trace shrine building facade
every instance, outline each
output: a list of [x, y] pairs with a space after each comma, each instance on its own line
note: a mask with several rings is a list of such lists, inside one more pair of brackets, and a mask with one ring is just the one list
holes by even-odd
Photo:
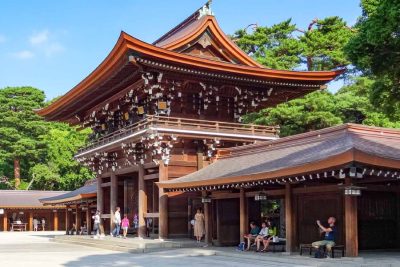
[[[109, 231], [112, 226], [113, 212], [117, 206], [132, 220], [136, 213], [139, 218], [139, 236], [145, 236], [145, 218], [153, 218], [159, 238], [188, 237], [192, 230], [189, 221], [193, 218], [196, 208], [202, 205], [202, 191], [197, 190], [181, 192], [157, 187], [157, 183], [167, 182], [200, 170], [208, 165], [218, 149], [235, 147], [278, 139], [279, 135], [279, 126], [261, 126], [240, 123], [243, 115], [293, 99], [324, 88], [326, 83], [336, 78], [343, 71], [285, 71], [265, 68], [244, 52], [222, 31], [208, 3], [150, 45], [123, 32], [111, 52], [93, 72], [63, 96], [49, 106], [37, 112], [47, 120], [64, 122], [84, 128], [92, 128], [90, 143], [75, 155], [76, 160], [88, 167], [97, 175], [96, 192], [96, 208], [101, 211], [105, 230]], [[78, 194], [67, 201], [49, 200], [45, 204], [64, 203], [78, 214], [82, 207], [90, 208], [92, 202], [88, 201], [81, 205], [75, 200], [86, 197]], [[66, 223], [72, 223], [71, 217]]]

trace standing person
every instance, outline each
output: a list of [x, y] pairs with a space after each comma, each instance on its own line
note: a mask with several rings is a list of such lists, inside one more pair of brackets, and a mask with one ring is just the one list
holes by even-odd
[[120, 229], [121, 221], [120, 208], [118, 207], [116, 207], [116, 210], [114, 214], [114, 224], [115, 226], [113, 231], [112, 232], [111, 236], [118, 237], [120, 237]]
[[46, 222], [44, 216], [41, 220], [42, 227], [42, 231], [45, 231], [45, 226]]
[[[152, 227], [153, 219], [148, 217], [145, 218], [146, 228], [146, 237], [150, 237], [150, 228]], [[149, 213], [149, 210], [146, 212]]]
[[94, 220], [94, 225], [93, 230], [94, 230], [96, 234], [95, 234], [94, 238], [99, 238], [100, 234], [100, 212], [98, 209], [93, 217], [92, 215], [92, 219]]
[[194, 218], [195, 221], [194, 226], [194, 236], [196, 237], [197, 241], [197, 243], [200, 243], [202, 238], [205, 234], [205, 219], [204, 215], [201, 210], [202, 209], [197, 209], [197, 211]]
[[34, 231], [38, 231], [38, 227], [39, 221], [36, 217], [33, 219], [33, 227]]
[[139, 219], [137, 214], [134, 214], [133, 223], [133, 225], [138, 237], [139, 237], [139, 228], [138, 230], [139, 226]]
[[326, 248], [327, 255], [324, 256], [329, 257], [330, 252], [333, 246], [335, 246], [335, 245], [336, 225], [335, 227], [336, 218], [334, 217], [329, 217], [327, 223], [328, 221], [329, 226], [328, 227], [324, 227], [318, 219], [316, 222], [321, 232], [325, 233], [324, 235], [324, 239], [320, 241], [313, 242], [311, 245], [317, 249], [317, 253], [319, 252], [321, 247], [325, 246]]
[[122, 223], [121, 223], [123, 231], [123, 238], [126, 239], [127, 231], [128, 233], [129, 224], [129, 220], [126, 214], [125, 213], [123, 220], [122, 218]]

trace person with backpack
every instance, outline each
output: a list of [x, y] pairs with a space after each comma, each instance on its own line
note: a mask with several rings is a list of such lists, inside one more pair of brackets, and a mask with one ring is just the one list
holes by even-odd
[[[317, 249], [317, 251], [315, 255], [315, 257], [319, 258], [324, 257], [329, 257], [331, 250], [335, 245], [336, 226], [335, 225], [336, 221], [336, 217], [329, 217], [327, 223], [328, 221], [329, 226], [328, 227], [324, 227], [318, 219], [316, 222], [319, 228], [320, 232], [324, 233], [324, 239], [320, 241], [312, 242], [312, 246]], [[323, 247], [327, 248], [326, 249], [326, 253], [325, 256], [321, 249]]]

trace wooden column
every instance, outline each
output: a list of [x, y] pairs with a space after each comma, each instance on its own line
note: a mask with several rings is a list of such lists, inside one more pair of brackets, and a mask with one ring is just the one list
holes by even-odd
[[245, 192], [243, 188], [241, 188], [240, 191], [240, 212], [240, 242], [244, 242], [244, 235], [246, 234], [247, 230], [247, 224], [246, 219], [247, 221], [246, 210], [246, 199]]
[[146, 236], [146, 222], [145, 217], [144, 217], [147, 212], [147, 205], [148, 203], [146, 189], [144, 177], [144, 169], [142, 164], [139, 165], [138, 176], [138, 202], [139, 208], [138, 206], [139, 220], [139, 229], [138, 236], [142, 238]]
[[28, 231], [33, 231], [33, 211], [29, 211], [28, 217], [29, 215], [28, 222]]
[[[103, 197], [103, 189], [101, 186], [103, 179], [100, 177], [98, 177], [97, 180], [97, 210], [100, 211], [100, 215], [103, 215], [104, 208]], [[103, 221], [104, 220], [100, 219], [100, 227], [99, 231], [101, 235], [105, 234], [104, 232]]]
[[53, 221], [54, 231], [58, 231], [59, 225], [58, 211], [52, 213], [54, 214]]
[[[211, 244], [212, 242], [212, 236], [211, 217], [211, 203], [204, 203], [204, 207], [205, 225], [205, 241], [207, 244]], [[207, 196], [207, 192], [203, 192], [203, 197]]]
[[[160, 239], [164, 239], [168, 238], [168, 195], [163, 188], [159, 188], [159, 237]], [[159, 168], [159, 182], [168, 180], [168, 166], [165, 166], [163, 162], [161, 160]]]
[[118, 178], [113, 171], [111, 174], [110, 181], [111, 179], [110, 194], [110, 230], [111, 232], [114, 228], [114, 213], [116, 209], [117, 205], [118, 197]]
[[4, 210], [3, 219], [3, 230], [4, 232], [8, 231], [8, 217], [7, 210]]
[[87, 208], [86, 213], [86, 222], [87, 234], [90, 235], [91, 233], [91, 215], [89, 202], [86, 207]]
[[[357, 204], [357, 196], [344, 196], [345, 221], [345, 239], [346, 249], [345, 249], [347, 257], [358, 257], [358, 227]], [[346, 186], [351, 185], [351, 178], [346, 176], [345, 181]]]
[[199, 152], [197, 152], [197, 169], [199, 170], [203, 168], [204, 166], [204, 159], [203, 161], [204, 155], [202, 151]]
[[81, 211], [79, 209], [79, 205], [76, 205], [76, 215], [75, 217], [76, 221], [75, 219], [76, 230], [77, 232], [80, 231], [81, 223]]
[[124, 198], [123, 203], [124, 201], [123, 207], [124, 205], [124, 209], [125, 210], [121, 211], [123, 215], [126, 214], [128, 214], [128, 179], [125, 178], [123, 182]]
[[294, 214], [292, 189], [290, 184], [286, 182], [285, 189], [285, 218], [286, 240], [286, 253], [290, 253], [294, 251], [295, 243], [294, 220], [295, 216]]
[[68, 236], [69, 232], [68, 234], [69, 228], [69, 216], [70, 218], [69, 214], [69, 210], [70, 206], [66, 206], [66, 211], [65, 215], [66, 213], [65, 222], [66, 233]]

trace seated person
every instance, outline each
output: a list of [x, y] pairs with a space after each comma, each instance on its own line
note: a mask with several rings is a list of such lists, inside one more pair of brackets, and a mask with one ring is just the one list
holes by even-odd
[[[268, 228], [266, 222], [263, 222], [261, 226], [261, 229], [257, 237], [255, 238], [255, 242], [257, 246], [256, 252], [260, 252], [260, 245], [263, 241], [264, 239], [268, 234]], [[263, 248], [262, 253], [264, 250]]]
[[336, 233], [336, 229], [335, 225], [336, 219], [335, 217], [329, 217], [327, 223], [328, 221], [329, 226], [328, 227], [324, 227], [318, 219], [316, 222], [321, 232], [324, 233], [324, 239], [320, 241], [312, 242], [312, 246], [319, 250], [322, 247], [326, 247], [327, 257], [329, 257], [329, 253], [331, 250], [334, 245], [335, 247], [335, 241], [334, 243]]
[[253, 222], [250, 222], [250, 227], [251, 229], [249, 234], [245, 234], [244, 237], [245, 240], [247, 240], [247, 252], [250, 248], [251, 244], [251, 242], [255, 240], [258, 235], [260, 231], [259, 227]]
[[267, 230], [268, 233], [267, 234], [263, 239], [263, 243], [264, 247], [262, 250], [262, 252], [265, 252], [267, 250], [270, 243], [276, 235], [276, 227], [273, 227], [273, 226], [271, 222], [272, 221], [266, 220]]

